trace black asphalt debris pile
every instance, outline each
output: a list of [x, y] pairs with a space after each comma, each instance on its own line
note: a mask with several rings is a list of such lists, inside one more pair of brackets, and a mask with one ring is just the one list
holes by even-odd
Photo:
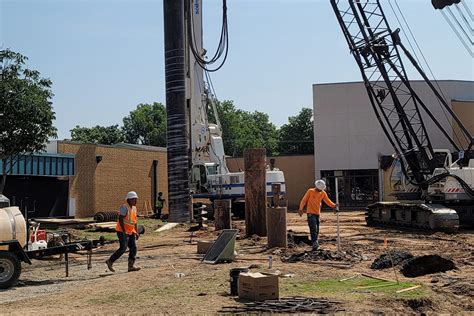
[[224, 307], [218, 312], [228, 314], [242, 314], [246, 314], [253, 313], [251, 314], [272, 313], [283, 313], [287, 314], [292, 313], [308, 313], [329, 314], [333, 314], [340, 311], [344, 311], [345, 310], [340, 308], [340, 302], [332, 301], [322, 298], [311, 298], [297, 296], [293, 297], [285, 297], [278, 300], [269, 300], [258, 302], [248, 302], [238, 306], [232, 306]]
[[308, 245], [311, 246], [312, 244], [307, 234], [297, 233], [296, 233], [291, 230], [287, 233], [288, 248], [290, 248], [303, 247]]
[[307, 251], [299, 253], [294, 253], [282, 252], [281, 257], [282, 262], [291, 263], [299, 262], [304, 261], [318, 261], [322, 260], [335, 261], [341, 261], [358, 262], [363, 260], [363, 256], [353, 252], [347, 251], [339, 252], [321, 249], [317, 249], [319, 250]]
[[440, 272], [445, 272], [456, 268], [454, 262], [448, 259], [443, 258], [438, 255], [427, 255], [415, 257], [404, 262], [401, 269], [402, 274], [407, 277], [415, 277]]
[[389, 253], [384, 253], [377, 258], [373, 261], [370, 267], [372, 269], [384, 269], [392, 267], [392, 259], [393, 261], [393, 265], [396, 266], [400, 264], [409, 259], [413, 258], [413, 255], [411, 253], [404, 251], [400, 251], [392, 250], [394, 251], [390, 251], [390, 256]]

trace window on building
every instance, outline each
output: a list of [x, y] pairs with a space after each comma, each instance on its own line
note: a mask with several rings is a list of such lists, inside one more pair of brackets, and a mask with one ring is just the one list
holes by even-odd
[[327, 191], [331, 199], [335, 202], [335, 178], [338, 182], [339, 204], [343, 207], [363, 207], [371, 203], [379, 201], [378, 182], [378, 169], [359, 169], [357, 170], [327, 170], [321, 171], [321, 178], [326, 179], [327, 187]]

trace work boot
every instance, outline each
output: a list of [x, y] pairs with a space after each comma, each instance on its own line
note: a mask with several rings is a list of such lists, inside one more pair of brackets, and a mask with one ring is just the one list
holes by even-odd
[[136, 267], [134, 266], [135, 260], [129, 260], [128, 263], [128, 272], [139, 271], [141, 268], [140, 267]]
[[104, 263], [106, 263], [108, 268], [111, 272], [115, 272], [114, 268], [113, 267], [113, 262], [109, 259]]

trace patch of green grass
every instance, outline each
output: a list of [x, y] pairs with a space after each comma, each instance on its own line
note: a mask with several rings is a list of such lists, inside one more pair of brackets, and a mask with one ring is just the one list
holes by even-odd
[[164, 222], [161, 220], [146, 218], [138, 218], [137, 223], [142, 225], [146, 227], [144, 228], [153, 228], [155, 227], [164, 225]]
[[[400, 293], [395, 291], [417, 285], [417, 283], [409, 282], [399, 282], [401, 283], [383, 281], [360, 276], [352, 279], [340, 282], [339, 279], [329, 279], [317, 281], [304, 281], [290, 280], [282, 285], [282, 293], [285, 295], [310, 295], [334, 297], [349, 299], [360, 299], [367, 295], [376, 294], [386, 297], [400, 299], [412, 299], [425, 297], [428, 293], [428, 289], [423, 286], [417, 289]], [[367, 288], [359, 288], [357, 287], [374, 286]]]

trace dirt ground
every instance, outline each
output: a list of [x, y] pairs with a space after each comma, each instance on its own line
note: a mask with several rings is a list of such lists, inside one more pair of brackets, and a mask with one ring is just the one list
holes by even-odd
[[[57, 261], [34, 261], [32, 266], [24, 264], [19, 283], [13, 288], [0, 291], [0, 313], [12, 314], [39, 313], [117, 313], [214, 314], [226, 306], [239, 305], [237, 298], [229, 295], [229, 272], [230, 268], [254, 266], [253, 271], [266, 271], [268, 267], [268, 256], [273, 255], [273, 270], [295, 275], [288, 278], [280, 278], [280, 296], [302, 295], [309, 297], [327, 297], [340, 302], [340, 308], [345, 312], [394, 313], [417, 313], [424, 312], [449, 313], [474, 312], [474, 231], [462, 230], [456, 234], [434, 233], [422, 231], [373, 228], [365, 225], [363, 212], [342, 212], [340, 216], [342, 250], [358, 254], [358, 260], [343, 262], [324, 260], [308, 262], [285, 263], [279, 258], [282, 253], [296, 253], [310, 250], [308, 246], [299, 246], [285, 251], [276, 249], [266, 250], [266, 238], [238, 238], [236, 246], [238, 255], [233, 263], [212, 265], [201, 263], [196, 253], [196, 244], [186, 242], [189, 237], [184, 224], [163, 233], [148, 231], [138, 242], [139, 246], [137, 263], [143, 268], [140, 272], [126, 273], [126, 257], [121, 258], [116, 264], [116, 273], [108, 272], [104, 261], [117, 247], [118, 243], [108, 244], [94, 251], [91, 271], [86, 269], [86, 257], [82, 255], [71, 255], [70, 276], [66, 279], [64, 263]], [[455, 262], [456, 270], [409, 279], [397, 274], [401, 281], [407, 281], [423, 285], [415, 294], [400, 294], [372, 291], [356, 291], [343, 295], [336, 291], [325, 291], [324, 287], [318, 287], [317, 282], [330, 279], [342, 279], [361, 273], [388, 279], [395, 279], [393, 269], [373, 270], [369, 268], [372, 261], [382, 253], [385, 237], [391, 249], [410, 251], [413, 255], [438, 254]], [[332, 213], [322, 213], [322, 223], [320, 239], [322, 249], [336, 251], [336, 216]], [[288, 229], [298, 232], [308, 232], [305, 219], [291, 212], [288, 216]], [[197, 239], [212, 240], [219, 234], [210, 228], [206, 231], [199, 231]], [[243, 234], [243, 221], [237, 221], [233, 223]], [[176, 277], [177, 273], [183, 273], [182, 277]]]

